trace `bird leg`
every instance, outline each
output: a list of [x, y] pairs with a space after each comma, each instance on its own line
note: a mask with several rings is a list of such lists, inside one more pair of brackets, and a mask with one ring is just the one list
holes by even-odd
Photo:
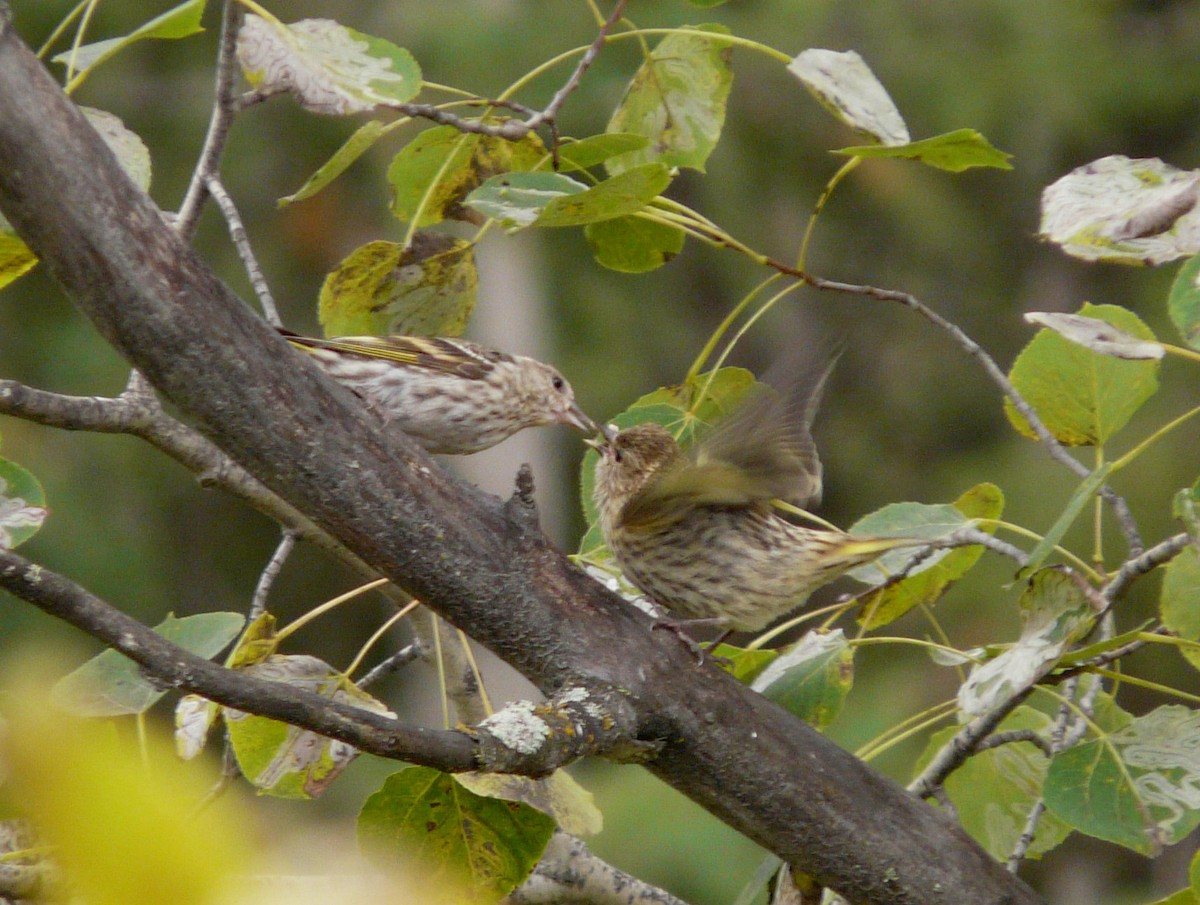
[[[707, 658], [706, 649], [701, 647], [699, 643], [687, 633], [687, 629], [696, 627], [723, 626], [726, 621], [721, 617], [708, 617], [677, 620], [664, 617], [660, 617], [652, 625], [650, 629], [667, 631], [673, 634], [686, 646], [696, 659], [697, 668], [703, 664]], [[733, 629], [725, 629], [709, 647], [710, 651], [732, 634]], [[726, 659], [714, 656], [713, 659], [718, 661]]]

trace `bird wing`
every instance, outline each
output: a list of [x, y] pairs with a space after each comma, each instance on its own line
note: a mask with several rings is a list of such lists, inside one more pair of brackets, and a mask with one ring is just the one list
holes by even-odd
[[467, 379], [482, 379], [495, 368], [495, 361], [503, 357], [501, 353], [492, 353], [465, 341], [440, 338], [397, 335], [383, 337], [365, 336], [353, 336], [324, 339], [285, 333], [285, 338], [297, 346], [325, 349], [380, 359], [454, 375]]
[[657, 530], [683, 518], [694, 509], [705, 506], [746, 506], [754, 502], [753, 479], [735, 466], [720, 462], [697, 463], [689, 457], [683, 455], [675, 463], [667, 467], [629, 500], [621, 511], [620, 522], [625, 529], [636, 531]]
[[621, 525], [628, 530], [655, 530], [685, 517], [690, 512], [703, 506], [751, 507], [769, 505], [772, 500], [782, 500], [802, 508], [820, 501], [823, 469], [810, 431], [820, 396], [835, 359], [819, 372], [791, 377], [783, 394], [767, 384], [756, 384], [729, 413], [719, 419], [693, 447], [666, 466], [627, 502], [621, 513]]
[[731, 484], [743, 495], [745, 504], [779, 499], [803, 508], [819, 502], [822, 490], [822, 467], [811, 429], [823, 389], [834, 363], [835, 359], [818, 372], [798, 370], [786, 378], [782, 392], [766, 384], [756, 384], [728, 415], [717, 421], [693, 448], [691, 456], [698, 467], [719, 466], [725, 471], [737, 471], [739, 479]]

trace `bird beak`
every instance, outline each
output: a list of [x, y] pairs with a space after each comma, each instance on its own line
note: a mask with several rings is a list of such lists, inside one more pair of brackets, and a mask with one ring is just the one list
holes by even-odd
[[619, 430], [614, 423], [608, 423], [597, 427], [598, 436], [584, 440], [585, 444], [602, 453], [611, 447]]
[[576, 402], [572, 401], [571, 406], [563, 414], [561, 418], [562, 422], [575, 427], [586, 433], [595, 433], [598, 429], [595, 423], [579, 406]]

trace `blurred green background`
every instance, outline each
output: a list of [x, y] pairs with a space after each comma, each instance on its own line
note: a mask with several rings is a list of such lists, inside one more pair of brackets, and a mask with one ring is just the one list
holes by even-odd
[[[809, 263], [822, 276], [910, 291], [965, 329], [1006, 367], [1032, 334], [1022, 311], [1075, 309], [1084, 301], [1126, 305], [1172, 342], [1164, 301], [1174, 268], [1147, 271], [1080, 264], [1036, 240], [1039, 192], [1059, 175], [1103, 155], [1157, 156], [1179, 167], [1195, 167], [1200, 143], [1200, 3], [1163, 0], [854, 2], [761, 0], [699, 11], [680, 0], [631, 3], [627, 13], [640, 27], [714, 21], [792, 55], [810, 47], [858, 50], [888, 89], [917, 139], [969, 126], [1015, 157], [1013, 171], [977, 170], [956, 176], [904, 162], [870, 161], [836, 192], [819, 224]], [[899, 305], [806, 291], [750, 333], [733, 362], [761, 370], [792, 345], [846, 345], [816, 425], [828, 477], [824, 516], [841, 525], [890, 501], [947, 502], [978, 481], [994, 481], [1008, 496], [1007, 518], [1038, 531], [1048, 527], [1075, 484], [1032, 443], [1018, 439], [1003, 418], [996, 389], [957, 347]], [[243, 609], [278, 536], [273, 524], [219, 493], [202, 490], [182, 469], [133, 439], [57, 432], [9, 418], [0, 420], [1, 453], [36, 472], [47, 489], [52, 518], [23, 551], [147, 621], [211, 609]], [[552, 360], [569, 376], [583, 405], [598, 419], [619, 411], [644, 392], [679, 379], [723, 315], [765, 274], [739, 256], [690, 243], [675, 261], [652, 274], [628, 277], [595, 265], [577, 229], [504, 236], [497, 229], [480, 249], [480, 307], [469, 335]], [[350, 134], [356, 123], [305, 114], [284, 97], [245, 111], [235, 125], [222, 172], [289, 327], [316, 331], [316, 294], [326, 272], [364, 241], [403, 235], [389, 213], [383, 170], [417, 125], [377, 148], [313, 200], [276, 209]], [[790, 261], [820, 190], [841, 162], [827, 151], [859, 141], [818, 106], [782, 66], [739, 49], [725, 133], [704, 174], [684, 173], [670, 191], [754, 248]], [[274, 5], [287, 20], [324, 16], [409, 48], [428, 79], [492, 96], [553, 54], [591, 41], [595, 28], [585, 4], [550, 0], [453, 0], [390, 4], [330, 1]], [[697, 904], [730, 902], [761, 860], [760, 851], [637, 768], [588, 763], [574, 771], [597, 794], [608, 824], [593, 846], [604, 858]], [[177, 42], [142, 42], [97, 70], [76, 98], [112, 112], [146, 140], [154, 161], [153, 197], [167, 211], [179, 206], [210, 112], [218, 8], [205, 14], [206, 34]], [[0, 375], [66, 393], [110, 395], [123, 387], [127, 368], [40, 270], [0, 292]], [[1154, 862], [1077, 837], [1025, 873], [1055, 903], [1138, 902], [1180, 887], [1194, 839]], [[830, 734], [854, 748], [897, 720], [953, 693], [955, 678], [909, 650], [875, 649], [861, 656], [855, 690]], [[561, 546], [573, 550], [582, 529], [575, 487], [580, 441], [557, 429], [514, 439], [479, 461], [453, 464], [494, 493], [507, 494], [518, 462], [534, 460], [546, 525]], [[1170, 530], [1169, 495], [1196, 478], [1196, 431], [1177, 431], [1116, 480], [1151, 542]], [[1014, 638], [1016, 619], [1008, 565], [989, 558], [939, 605], [939, 614], [962, 645]], [[604, 52], [560, 116], [564, 135], [600, 132], [640, 59], [632, 41]], [[271, 599], [285, 621], [353, 583], [316, 551], [301, 548], [289, 561]], [[387, 609], [365, 600], [302, 634], [294, 644], [344, 666]], [[282, 819], [323, 818], [349, 828], [354, 809], [392, 765], [364, 757], [317, 807], [264, 800]], [[75, 633], [9, 596], [0, 596], [0, 663], [30, 640], [90, 647]], [[1167, 360], [1160, 390], [1119, 440], [1122, 451], [1194, 402], [1184, 367]], [[221, 222], [210, 208], [195, 243], [204, 257], [248, 300], [253, 296]], [[379, 691], [405, 712], [438, 721], [433, 674], [418, 667]], [[124, 34], [172, 4], [130, 0], [99, 6], [88, 39]], [[15, 0], [15, 27], [36, 48], [72, 4]], [[1132, 664], [1145, 676], [1178, 685], [1195, 682], [1174, 655], [1143, 654]], [[922, 740], [891, 750], [876, 765], [904, 780]], [[1157, 581], [1150, 581], [1122, 609], [1123, 626], [1151, 614]], [[518, 99], [532, 106], [544, 104], [566, 73], [560, 67]], [[498, 699], [526, 694], [526, 686], [493, 663]], [[1162, 702], [1133, 693], [1121, 699], [1134, 711]], [[1081, 554], [1091, 551], [1085, 525], [1070, 536]], [[913, 616], [896, 629], [922, 636], [927, 628]], [[1124, 552], [1114, 537], [1109, 564]]]

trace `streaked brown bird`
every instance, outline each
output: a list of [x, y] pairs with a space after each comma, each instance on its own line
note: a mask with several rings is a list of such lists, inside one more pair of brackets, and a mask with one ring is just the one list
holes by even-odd
[[617, 431], [606, 427], [603, 442], [593, 442], [599, 451], [594, 493], [604, 537], [627, 578], [642, 592], [686, 623], [700, 621], [731, 630], [757, 631], [800, 606], [811, 592], [854, 567], [871, 562], [890, 550], [924, 544], [911, 538], [855, 537], [837, 530], [803, 527], [781, 517], [771, 501], [782, 500], [804, 508], [820, 499], [822, 470], [810, 429], [827, 369], [797, 404], [761, 385], [685, 452], [666, 428], [652, 422]]
[[465, 340], [396, 335], [387, 337], [355, 336], [324, 339], [280, 331], [289, 342], [309, 354], [324, 371], [360, 396], [382, 419], [397, 426], [432, 454], [469, 454], [491, 447], [524, 428], [554, 423], [567, 424], [586, 432], [595, 432], [596, 426], [577, 404], [571, 386], [555, 368], [531, 358], [510, 354]]

